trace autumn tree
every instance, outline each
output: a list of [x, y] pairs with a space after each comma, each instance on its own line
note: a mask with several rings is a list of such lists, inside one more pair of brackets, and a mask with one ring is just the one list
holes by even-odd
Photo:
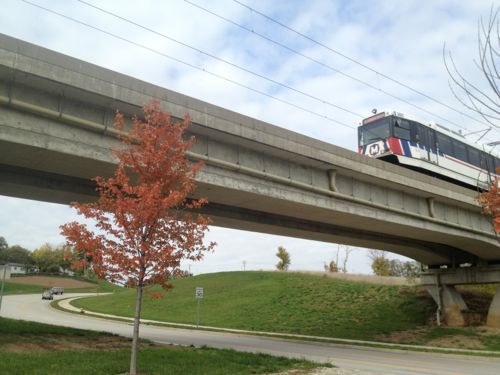
[[195, 187], [195, 176], [202, 166], [202, 163], [191, 163], [184, 154], [193, 144], [195, 138], [183, 139], [190, 121], [187, 116], [180, 122], [171, 121], [170, 115], [161, 109], [157, 100], [143, 108], [144, 119], [133, 118], [129, 133], [124, 132], [125, 121], [123, 115], [117, 114], [115, 125], [120, 132], [123, 148], [111, 150], [119, 161], [113, 177], [108, 178], [96, 177], [96, 181], [99, 197], [97, 202], [88, 204], [72, 203], [73, 207], [86, 218], [94, 220], [96, 231], [76, 221], [60, 227], [69, 244], [76, 251], [87, 255], [78, 260], [82, 266], [88, 260], [93, 271], [100, 278], [113, 282], [125, 282], [136, 289], [135, 314], [130, 369], [130, 374], [136, 375], [139, 329], [143, 291], [146, 286], [159, 284], [167, 289], [171, 287], [168, 281], [177, 273], [182, 259], [200, 260], [204, 252], [212, 249], [215, 244], [204, 245], [203, 240], [204, 234], [208, 229], [209, 219], [201, 215], [193, 214], [189, 210], [197, 209], [206, 204], [206, 199], [189, 199]]
[[[484, 192], [479, 195], [478, 200], [480, 204], [483, 208], [483, 213], [490, 216], [493, 227], [496, 233], [500, 233], [500, 198], [499, 181], [498, 177], [495, 177], [489, 187], [489, 190]], [[497, 174], [500, 174], [500, 167], [497, 171]]]
[[284, 271], [288, 270], [289, 266], [290, 266], [291, 262], [290, 254], [288, 252], [283, 246], [279, 246], [276, 255], [280, 260], [276, 265], [276, 268], [280, 271]]

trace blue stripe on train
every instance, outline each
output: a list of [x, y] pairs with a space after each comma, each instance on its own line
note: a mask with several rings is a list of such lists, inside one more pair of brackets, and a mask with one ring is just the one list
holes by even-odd
[[410, 156], [411, 158], [411, 152], [408, 141], [402, 140], [401, 139], [401, 143], [403, 150], [403, 154], [406, 156]]

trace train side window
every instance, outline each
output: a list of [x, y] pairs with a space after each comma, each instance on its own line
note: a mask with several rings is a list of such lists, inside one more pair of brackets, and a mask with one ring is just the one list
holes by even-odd
[[437, 133], [437, 143], [440, 151], [445, 154], [452, 155], [453, 155], [452, 144], [451, 139], [443, 134]]
[[467, 162], [467, 152], [466, 145], [461, 142], [455, 140], [453, 142], [453, 146], [454, 154], [453, 156], [460, 160]]
[[410, 125], [409, 121], [401, 119], [397, 118], [399, 119], [395, 119], [394, 124], [394, 137], [403, 139], [408, 140], [410, 140]]
[[467, 147], [468, 151], [469, 160], [470, 164], [480, 167], [480, 155], [479, 151], [473, 148], [469, 147], [468, 148]]

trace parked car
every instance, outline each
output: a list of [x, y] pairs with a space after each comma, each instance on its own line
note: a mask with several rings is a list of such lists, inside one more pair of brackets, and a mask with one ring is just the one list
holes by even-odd
[[42, 294], [42, 300], [53, 300], [53, 295], [51, 291], [49, 290], [45, 290]]
[[59, 295], [63, 295], [64, 291], [64, 288], [62, 287], [52, 287], [51, 291], [53, 295], [54, 294]]

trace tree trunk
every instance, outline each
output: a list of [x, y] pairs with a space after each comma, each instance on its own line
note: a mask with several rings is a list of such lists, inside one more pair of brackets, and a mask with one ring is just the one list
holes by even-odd
[[142, 297], [143, 287], [141, 286], [137, 286], [136, 291], [136, 301], [134, 321], [133, 336], [131, 357], [130, 366], [130, 375], [137, 375], [137, 356], [138, 348], [139, 330], [141, 310], [142, 301]]

